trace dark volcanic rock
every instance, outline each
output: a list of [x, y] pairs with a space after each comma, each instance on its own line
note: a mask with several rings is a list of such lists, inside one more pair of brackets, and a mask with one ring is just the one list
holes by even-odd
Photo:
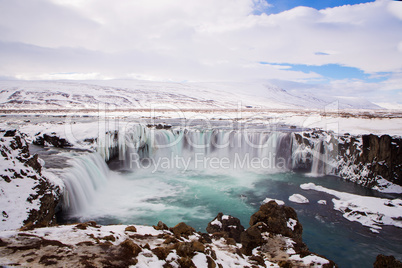
[[377, 256], [373, 266], [375, 268], [402, 268], [402, 262], [396, 260], [394, 256], [385, 256], [381, 254]]
[[367, 176], [372, 177], [380, 176], [392, 182], [397, 184], [402, 185], [402, 139], [398, 138], [393, 138], [388, 135], [377, 136], [375, 135], [363, 135], [362, 138], [363, 143], [362, 148], [363, 150], [361, 156], [357, 159], [362, 163], [369, 163], [369, 169], [370, 173]]
[[253, 249], [264, 244], [266, 242], [263, 237], [262, 233], [268, 233], [272, 235], [276, 235], [279, 234], [293, 239], [296, 243], [295, 248], [297, 252], [309, 254], [306, 246], [302, 241], [302, 225], [299, 223], [297, 215], [293, 208], [282, 205], [278, 205], [275, 201], [271, 201], [262, 205], [258, 211], [251, 216], [250, 221], [250, 227], [241, 234], [242, 253], [249, 255], [251, 254]]
[[182, 236], [187, 237], [195, 232], [195, 230], [193, 227], [189, 226], [183, 222], [181, 222], [174, 227], [170, 228], [170, 232], [171, 230], [173, 232], [175, 236], [179, 237]]
[[300, 159], [294, 159], [294, 165], [291, 167], [295, 170], [308, 172], [311, 171], [314, 147], [318, 139], [322, 140], [320, 149], [325, 150], [325, 154], [323, 154], [323, 159], [331, 158], [333, 162], [328, 163], [324, 163], [324, 165], [330, 164], [331, 174], [340, 176], [345, 179], [370, 188], [377, 186], [384, 187], [384, 182], [379, 180], [383, 179], [402, 186], [402, 138], [398, 137], [392, 137], [388, 135], [377, 136], [372, 134], [359, 136], [353, 136], [346, 134], [342, 136], [336, 137], [330, 133], [313, 131], [314, 132], [299, 134], [294, 132], [294, 142], [303, 149], [306, 148], [304, 156]]
[[154, 226], [153, 225], [154, 229], [159, 230], [167, 230], [169, 229], [168, 226], [161, 221], [160, 220], [156, 226]]
[[35, 140], [33, 142], [34, 145], [43, 146], [47, 145], [45, 144], [50, 144], [54, 146], [54, 147], [61, 148], [72, 147], [72, 145], [70, 142], [63, 138], [53, 135], [43, 134], [43, 136], [37, 135]]
[[11, 137], [15, 136], [17, 130], [9, 130], [5, 132], [4, 137]]
[[261, 224], [257, 224], [250, 227], [244, 232], [241, 235], [242, 253], [243, 253], [247, 255], [251, 255], [252, 254], [252, 250], [257, 247], [263, 245], [264, 241], [263, 237], [262, 236], [262, 228], [265, 225]]
[[[265, 223], [264, 231], [276, 234], [280, 234], [287, 237], [293, 238], [297, 243], [302, 242], [302, 233], [303, 229], [301, 225], [298, 220], [297, 214], [293, 208], [286, 206], [282, 205], [278, 205], [275, 201], [271, 201], [267, 203], [262, 205], [261, 205], [260, 209], [250, 217], [250, 227], [258, 223]], [[293, 230], [287, 225], [291, 218], [295, 222]]]
[[238, 243], [240, 242], [240, 236], [243, 231], [244, 231], [244, 227], [241, 224], [239, 219], [229, 215], [223, 215], [223, 213], [219, 213], [215, 218], [213, 221], [209, 222], [206, 231], [211, 234], [216, 233], [223, 233], [227, 235], [227, 237], [232, 238]]
[[34, 170], [40, 174], [42, 169], [42, 166], [38, 160], [38, 156], [39, 157], [36, 153], [35, 155], [27, 159], [27, 161], [25, 163], [26, 165], [31, 166]]

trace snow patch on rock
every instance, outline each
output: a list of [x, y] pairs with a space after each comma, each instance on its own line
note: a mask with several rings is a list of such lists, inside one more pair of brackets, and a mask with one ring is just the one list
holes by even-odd
[[210, 225], [216, 225], [220, 227], [221, 229], [222, 227], [222, 222], [221, 222], [217, 219], [216, 219], [210, 223], [212, 224]]
[[291, 229], [293, 231], [295, 226], [297, 225], [297, 220], [290, 218], [289, 219], [287, 223], [287, 227]]
[[265, 198], [262, 203], [263, 204], [267, 203], [271, 201], [275, 201], [278, 205], [283, 205], [285, 204], [284, 201], [276, 199], [266, 198]]

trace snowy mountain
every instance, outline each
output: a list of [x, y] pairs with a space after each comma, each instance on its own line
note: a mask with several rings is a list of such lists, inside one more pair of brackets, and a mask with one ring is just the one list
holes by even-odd
[[93, 109], [103, 105], [114, 106], [120, 108], [146, 108], [172, 106], [188, 109], [234, 109], [241, 107], [268, 109], [324, 109], [329, 103], [339, 100], [339, 108], [346, 108], [375, 109], [380, 107], [367, 101], [353, 100], [342, 98], [321, 99], [310, 95], [297, 96], [277, 87], [260, 83], [196, 83], [186, 82], [182, 83], [142, 81], [136, 80], [102, 80], [100, 81], [0, 81], [0, 107], [4, 109], [49, 109], [72, 108], [84, 108]]

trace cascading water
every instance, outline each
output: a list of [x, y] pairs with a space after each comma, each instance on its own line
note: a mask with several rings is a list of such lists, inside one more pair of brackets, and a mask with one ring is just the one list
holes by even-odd
[[71, 215], [76, 215], [86, 210], [87, 206], [93, 201], [98, 188], [108, 183], [109, 170], [105, 162], [117, 155], [123, 164], [123, 169], [137, 172], [148, 169], [148, 174], [160, 174], [168, 172], [200, 172], [208, 172], [213, 175], [220, 172], [228, 174], [234, 169], [238, 170], [239, 174], [245, 170], [256, 170], [267, 173], [283, 172], [292, 168], [292, 135], [288, 133], [253, 131], [219, 130], [215, 129], [201, 130], [180, 130], [152, 129], [140, 124], [131, 125], [122, 132], [107, 132], [103, 138], [98, 140], [98, 153], [90, 154], [73, 160], [73, 167], [64, 173], [64, 181], [66, 185], [66, 192], [64, 196], [64, 210]]
[[206, 161], [213, 161], [231, 168], [251, 168], [255, 169], [258, 164], [251, 165], [250, 161], [259, 162], [261, 167], [267, 170], [286, 170], [291, 168], [292, 151], [291, 137], [291, 133], [265, 132], [261, 131], [257, 132], [217, 130], [161, 130], [149, 129], [139, 124], [133, 133], [124, 133], [123, 139], [119, 139], [120, 160], [124, 162], [124, 167], [133, 169], [140, 166], [142, 160], [149, 160], [152, 165], [158, 164], [162, 160], [166, 161], [169, 159], [178, 163], [188, 163], [193, 168], [210, 166]]
[[331, 173], [332, 168], [328, 163], [332, 156], [328, 154], [332, 145], [328, 140], [316, 139], [311, 147], [296, 141], [294, 133], [210, 129], [204, 130], [191, 129], [179, 130], [153, 129], [140, 124], [134, 124], [119, 132], [107, 132], [102, 138], [98, 138], [98, 153], [86, 155], [74, 160], [73, 167], [64, 174], [64, 179], [66, 186], [66, 193], [64, 197], [64, 208], [73, 214], [83, 211], [87, 205], [92, 201], [97, 188], [106, 183], [109, 170], [104, 162], [118, 156], [123, 165], [123, 169], [133, 171], [147, 168], [152, 172], [164, 172], [177, 170], [181, 172], [196, 170], [207, 170], [218, 171], [235, 169], [240, 171], [251, 170], [268, 173], [285, 172], [296, 168], [302, 163], [311, 163], [311, 176], [320, 176]]
[[314, 141], [314, 147], [312, 153], [313, 157], [312, 158], [311, 176], [322, 176], [328, 174], [333, 174], [336, 164], [337, 151], [335, 148], [334, 143], [330, 136], [327, 136], [326, 139], [319, 139]]
[[77, 157], [79, 158], [72, 159], [72, 167], [67, 169], [62, 175], [65, 186], [65, 191], [63, 195], [63, 210], [72, 215], [76, 214], [84, 210], [91, 203], [98, 188], [105, 184], [107, 181], [109, 170], [103, 158], [97, 153], [93, 153]]

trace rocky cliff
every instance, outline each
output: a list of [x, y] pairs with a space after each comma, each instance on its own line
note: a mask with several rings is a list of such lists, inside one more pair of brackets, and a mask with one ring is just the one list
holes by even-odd
[[1, 218], [0, 229], [14, 229], [23, 226], [27, 227], [38, 226], [47, 226], [55, 223], [55, 211], [60, 195], [60, 187], [46, 177], [42, 168], [38, 155], [30, 155], [29, 151], [29, 147], [25, 139], [25, 135], [15, 130], [0, 130], [0, 183], [1, 189], [0, 196]]
[[357, 183], [370, 188], [384, 190], [392, 183], [402, 186], [402, 139], [399, 137], [392, 137], [388, 135], [377, 136], [373, 135], [352, 136], [348, 134], [340, 136], [336, 136], [332, 133], [328, 133], [324, 131], [312, 131], [314, 132], [295, 133], [294, 136], [295, 145], [303, 147], [304, 157], [300, 158], [294, 167], [296, 169], [308, 171], [313, 169], [314, 163], [321, 167], [318, 171], [322, 174], [332, 174]]

